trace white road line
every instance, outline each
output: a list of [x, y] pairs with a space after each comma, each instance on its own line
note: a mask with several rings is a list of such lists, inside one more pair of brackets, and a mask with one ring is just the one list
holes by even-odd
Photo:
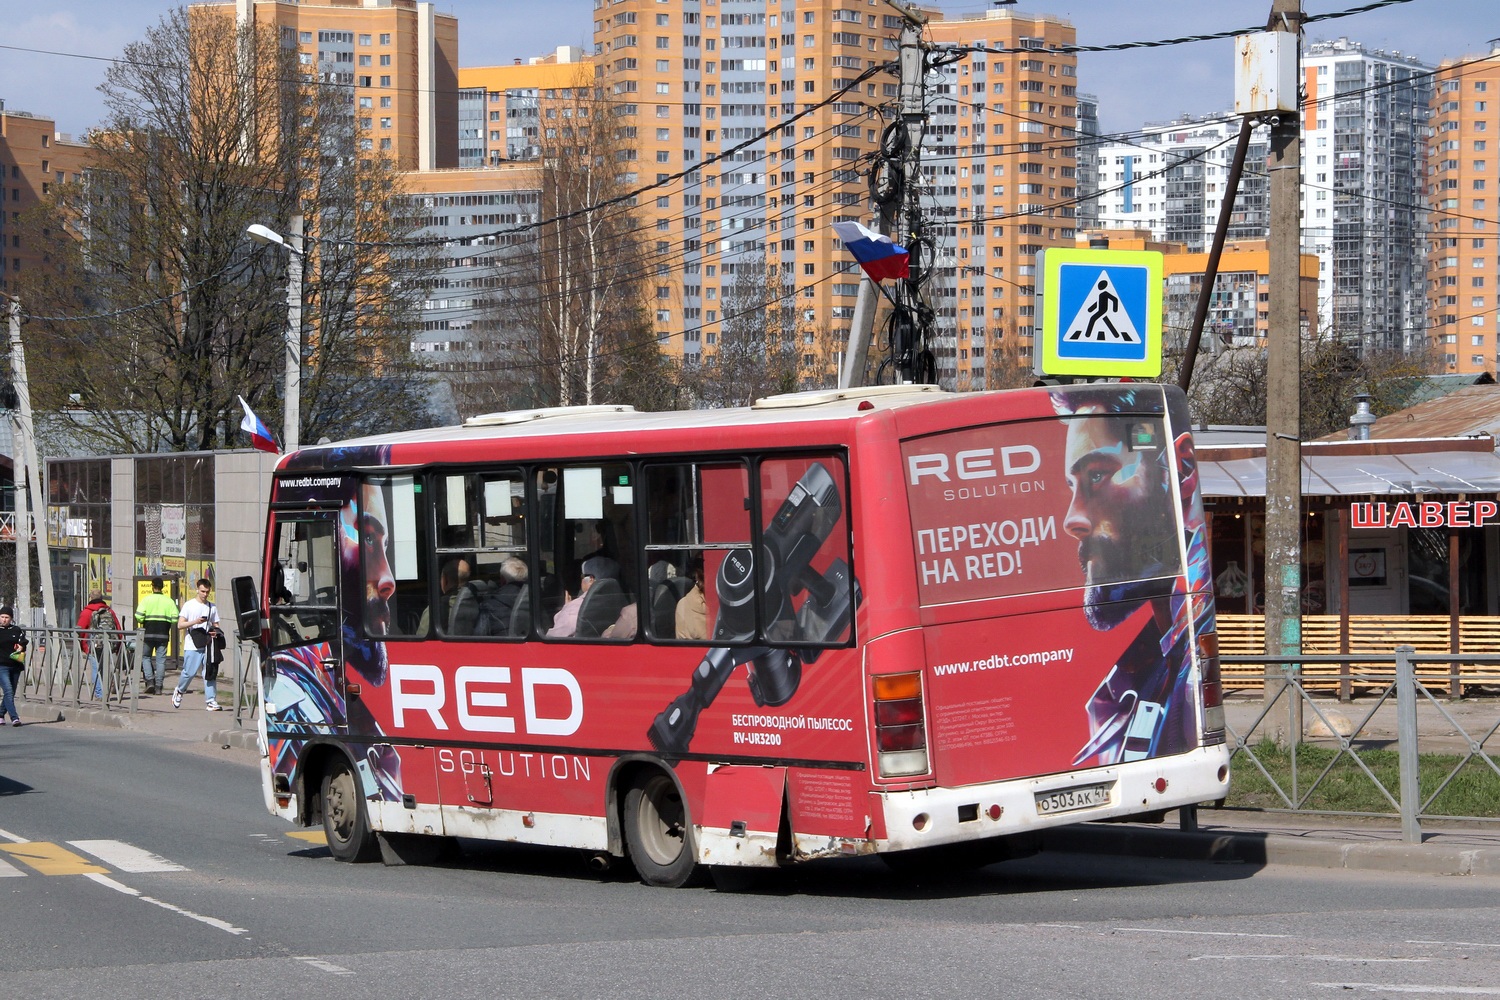
[[72, 846], [103, 861], [107, 865], [128, 873], [146, 873], [188, 871], [187, 868], [140, 848], [115, 840], [76, 840], [67, 842]]
[[1447, 941], [1414, 939], [1405, 942], [1409, 944], [1432, 945], [1459, 947], [1500, 948], [1500, 943], [1490, 942], [1485, 943], [1462, 941]]
[[25, 877], [28, 873], [0, 859], [0, 877]]
[[1434, 960], [1427, 958], [1390, 958], [1332, 955], [1265, 954], [1255, 955], [1231, 954], [1233, 955], [1208, 955], [1192, 956], [1191, 961], [1206, 960], [1223, 961], [1250, 960], [1265, 961], [1270, 960], [1293, 961], [1309, 961], [1335, 963], [1377, 964], [1382, 963], [1411, 964], [1424, 964]]
[[0, 838], [13, 843], [30, 843], [29, 838], [20, 837], [7, 831], [0, 829]]
[[322, 959], [312, 956], [297, 956], [296, 960], [303, 962], [328, 973], [338, 975], [355, 975], [353, 971]]
[[1391, 984], [1351, 982], [1317, 982], [1309, 984], [1318, 987], [1340, 990], [1384, 994], [1408, 993], [1413, 994], [1438, 994], [1448, 996], [1500, 996], [1500, 987], [1468, 987], [1433, 985]]
[[161, 900], [143, 894], [139, 891], [98, 873], [89, 873], [85, 877], [114, 890], [216, 928], [236, 936], [247, 933], [247, 929], [236, 927], [225, 921], [193, 912]]
[[1266, 938], [1281, 939], [1291, 937], [1285, 934], [1215, 931], [1136, 927], [1117, 927], [1113, 930], [1127, 932], [1211, 936], [1254, 938]]

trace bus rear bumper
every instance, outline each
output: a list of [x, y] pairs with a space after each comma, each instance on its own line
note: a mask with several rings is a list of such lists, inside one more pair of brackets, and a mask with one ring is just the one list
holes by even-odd
[[908, 850], [1029, 832], [1067, 824], [1148, 814], [1220, 799], [1228, 795], [1228, 746], [1202, 747], [1189, 753], [1075, 772], [959, 787], [877, 793], [884, 815], [885, 837], [874, 841], [877, 852]]

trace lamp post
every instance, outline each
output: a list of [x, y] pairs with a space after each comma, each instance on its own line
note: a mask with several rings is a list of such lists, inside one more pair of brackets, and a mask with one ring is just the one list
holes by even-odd
[[303, 275], [302, 218], [301, 214], [292, 216], [289, 237], [285, 237], [260, 223], [247, 226], [247, 234], [258, 243], [282, 246], [288, 251], [287, 308], [287, 325], [285, 335], [285, 374], [283, 436], [283, 449], [287, 453], [297, 450], [299, 441], [300, 406], [301, 344], [300, 328]]

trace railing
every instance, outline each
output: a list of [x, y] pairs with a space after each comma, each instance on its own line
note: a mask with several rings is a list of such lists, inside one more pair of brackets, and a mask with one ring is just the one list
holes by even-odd
[[[1500, 703], [1486, 700], [1462, 703], [1439, 697], [1425, 677], [1439, 677], [1438, 689], [1446, 686], [1453, 670], [1462, 668], [1465, 685], [1500, 686], [1500, 656], [1422, 653], [1409, 643], [1384, 656], [1225, 657], [1242, 679], [1255, 679], [1254, 689], [1243, 686], [1224, 701], [1233, 775], [1227, 808], [1389, 818], [1399, 820], [1406, 841], [1420, 842], [1422, 821], [1500, 822], [1500, 737], [1487, 746], [1500, 728]], [[1311, 671], [1319, 688], [1348, 686], [1370, 691], [1371, 697], [1351, 719], [1327, 700], [1315, 700], [1306, 679]], [[1363, 802], [1390, 809], [1349, 806]]]
[[[1493, 675], [1486, 680], [1481, 675], [1495, 672], [1481, 666], [1487, 657], [1500, 656], [1500, 616], [1460, 616], [1456, 621], [1445, 615], [1420, 616], [1334, 615], [1304, 615], [1301, 620], [1304, 686], [1310, 690], [1335, 691], [1340, 699], [1348, 700], [1357, 689], [1377, 689], [1393, 680], [1392, 649], [1401, 644], [1412, 646], [1419, 655], [1418, 676], [1426, 685], [1445, 686], [1450, 697], [1462, 697], [1466, 687], [1494, 683]], [[1264, 616], [1221, 614], [1218, 618], [1219, 651], [1226, 659], [1223, 675], [1226, 690], [1260, 689], [1263, 678], [1263, 662], [1253, 658], [1264, 652]], [[1332, 670], [1330, 665], [1347, 664], [1348, 670]]]
[[[139, 711], [143, 677], [142, 667], [143, 631], [82, 632], [73, 628], [25, 629], [29, 640], [24, 668], [16, 688], [16, 698], [51, 704], [94, 708], [135, 714]], [[253, 715], [259, 706], [258, 688], [248, 669], [258, 669], [258, 655], [252, 642], [252, 654], [246, 658], [241, 651], [242, 642], [228, 643], [217, 681], [220, 691], [232, 691], [234, 716], [237, 725]]]

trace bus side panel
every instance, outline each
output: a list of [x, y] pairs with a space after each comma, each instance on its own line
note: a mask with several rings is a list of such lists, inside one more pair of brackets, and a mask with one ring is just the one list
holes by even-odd
[[871, 822], [868, 804], [870, 782], [867, 774], [857, 771], [792, 768], [789, 773], [789, 807], [792, 829], [801, 837], [821, 837], [845, 839], [865, 839], [869, 834]]

